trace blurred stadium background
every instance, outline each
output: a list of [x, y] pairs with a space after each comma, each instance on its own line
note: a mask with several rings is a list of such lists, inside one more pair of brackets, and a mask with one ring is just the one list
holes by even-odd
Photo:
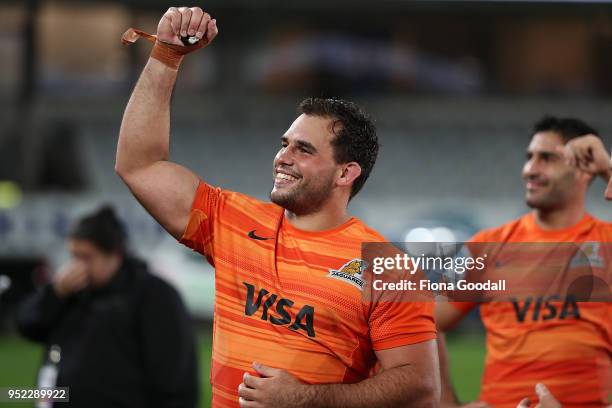
[[[382, 147], [376, 167], [363, 192], [351, 203], [353, 212], [392, 240], [464, 240], [480, 228], [495, 226], [525, 212], [520, 172], [532, 123], [545, 113], [582, 117], [600, 130], [609, 147], [612, 133], [612, 6], [605, 2], [435, 1], [212, 0], [200, 5], [217, 18], [221, 33], [213, 46], [185, 59], [173, 104], [172, 155], [212, 183], [265, 199], [271, 187], [271, 161], [279, 145], [279, 137], [294, 118], [296, 105], [305, 96], [338, 96], [360, 101], [377, 120]], [[123, 109], [150, 47], [145, 43], [126, 49], [118, 39], [130, 25], [154, 32], [159, 17], [171, 4], [164, 1], [26, 1], [3, 1], [0, 5], [0, 288], [0, 386], [33, 386], [42, 352], [39, 346], [19, 339], [10, 320], [16, 304], [24, 294], [50, 279], [54, 271], [67, 257], [63, 241], [72, 220], [103, 203], [114, 204], [125, 221], [134, 251], [180, 290], [198, 325], [203, 392], [201, 407], [209, 406], [208, 375], [213, 294], [213, 271], [202, 258], [177, 245], [139, 206], [113, 171], [116, 140]], [[461, 398], [470, 399], [477, 396], [485, 342], [474, 318], [450, 342], [454, 373]], [[610, 212], [602, 198], [603, 182], [594, 183], [587, 207], [595, 216], [610, 220]]]

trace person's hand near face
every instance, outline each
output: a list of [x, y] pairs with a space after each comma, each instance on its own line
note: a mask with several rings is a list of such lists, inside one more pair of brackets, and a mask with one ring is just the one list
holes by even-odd
[[586, 135], [569, 141], [564, 147], [559, 149], [565, 158], [567, 163], [595, 176], [601, 176], [608, 184], [605, 194], [606, 199], [612, 200], [612, 157], [608, 153], [602, 141], [599, 137], [592, 135]]
[[53, 286], [54, 290], [58, 297], [63, 298], [70, 296], [87, 288], [89, 284], [89, 277], [87, 273], [85, 265], [83, 262], [77, 260], [73, 260], [62, 267], [54, 281]]

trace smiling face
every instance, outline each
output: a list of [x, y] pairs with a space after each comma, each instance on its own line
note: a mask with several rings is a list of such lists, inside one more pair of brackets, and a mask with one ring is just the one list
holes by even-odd
[[526, 189], [526, 204], [533, 208], [543, 210], [551, 210], [563, 207], [574, 200], [582, 198], [588, 185], [588, 178], [583, 176], [576, 168], [568, 165], [556, 148], [564, 146], [564, 140], [558, 133], [551, 131], [542, 131], [534, 135], [527, 149], [527, 160], [523, 167], [522, 174]]
[[331, 128], [332, 120], [324, 117], [301, 114], [281, 138], [281, 147], [275, 157], [273, 164], [273, 188], [270, 194], [271, 201], [297, 215], [311, 214], [319, 210], [331, 196], [336, 183], [336, 179], [342, 171], [342, 166], [336, 163], [334, 156], [334, 149], [331, 143], [335, 136]]

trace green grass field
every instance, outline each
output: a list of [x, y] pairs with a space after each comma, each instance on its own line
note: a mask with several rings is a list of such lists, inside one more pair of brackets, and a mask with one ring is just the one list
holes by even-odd
[[[448, 337], [447, 341], [451, 356], [452, 367], [451, 374], [460, 397], [464, 401], [473, 400], [478, 394], [484, 355], [484, 338], [476, 335]], [[36, 373], [40, 362], [42, 351], [40, 346], [15, 337], [0, 337], [0, 387], [13, 387], [28, 388], [34, 386]], [[209, 379], [211, 344], [211, 337], [210, 332], [200, 332], [198, 336], [202, 395], [200, 403], [201, 408], [209, 407], [211, 393]], [[18, 404], [0, 403], [1, 408], [24, 407], [32, 406], [32, 404]]]

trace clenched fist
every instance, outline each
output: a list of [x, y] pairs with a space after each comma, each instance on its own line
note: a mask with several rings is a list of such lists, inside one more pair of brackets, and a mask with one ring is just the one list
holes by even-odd
[[590, 173], [594, 175], [599, 175], [608, 181], [611, 172], [610, 163], [610, 158], [603, 143], [602, 139], [594, 135], [585, 135], [568, 141], [564, 146], [559, 148], [560, 153], [562, 153], [568, 164], [578, 168], [583, 171]]
[[181, 41], [181, 37], [196, 37], [200, 40], [205, 39], [208, 44], [215, 38], [218, 33], [216, 20], [211, 18], [211, 16], [198, 7], [170, 7], [162, 17], [157, 28], [157, 39], [162, 42], [175, 45], [184, 46], [183, 42]]

